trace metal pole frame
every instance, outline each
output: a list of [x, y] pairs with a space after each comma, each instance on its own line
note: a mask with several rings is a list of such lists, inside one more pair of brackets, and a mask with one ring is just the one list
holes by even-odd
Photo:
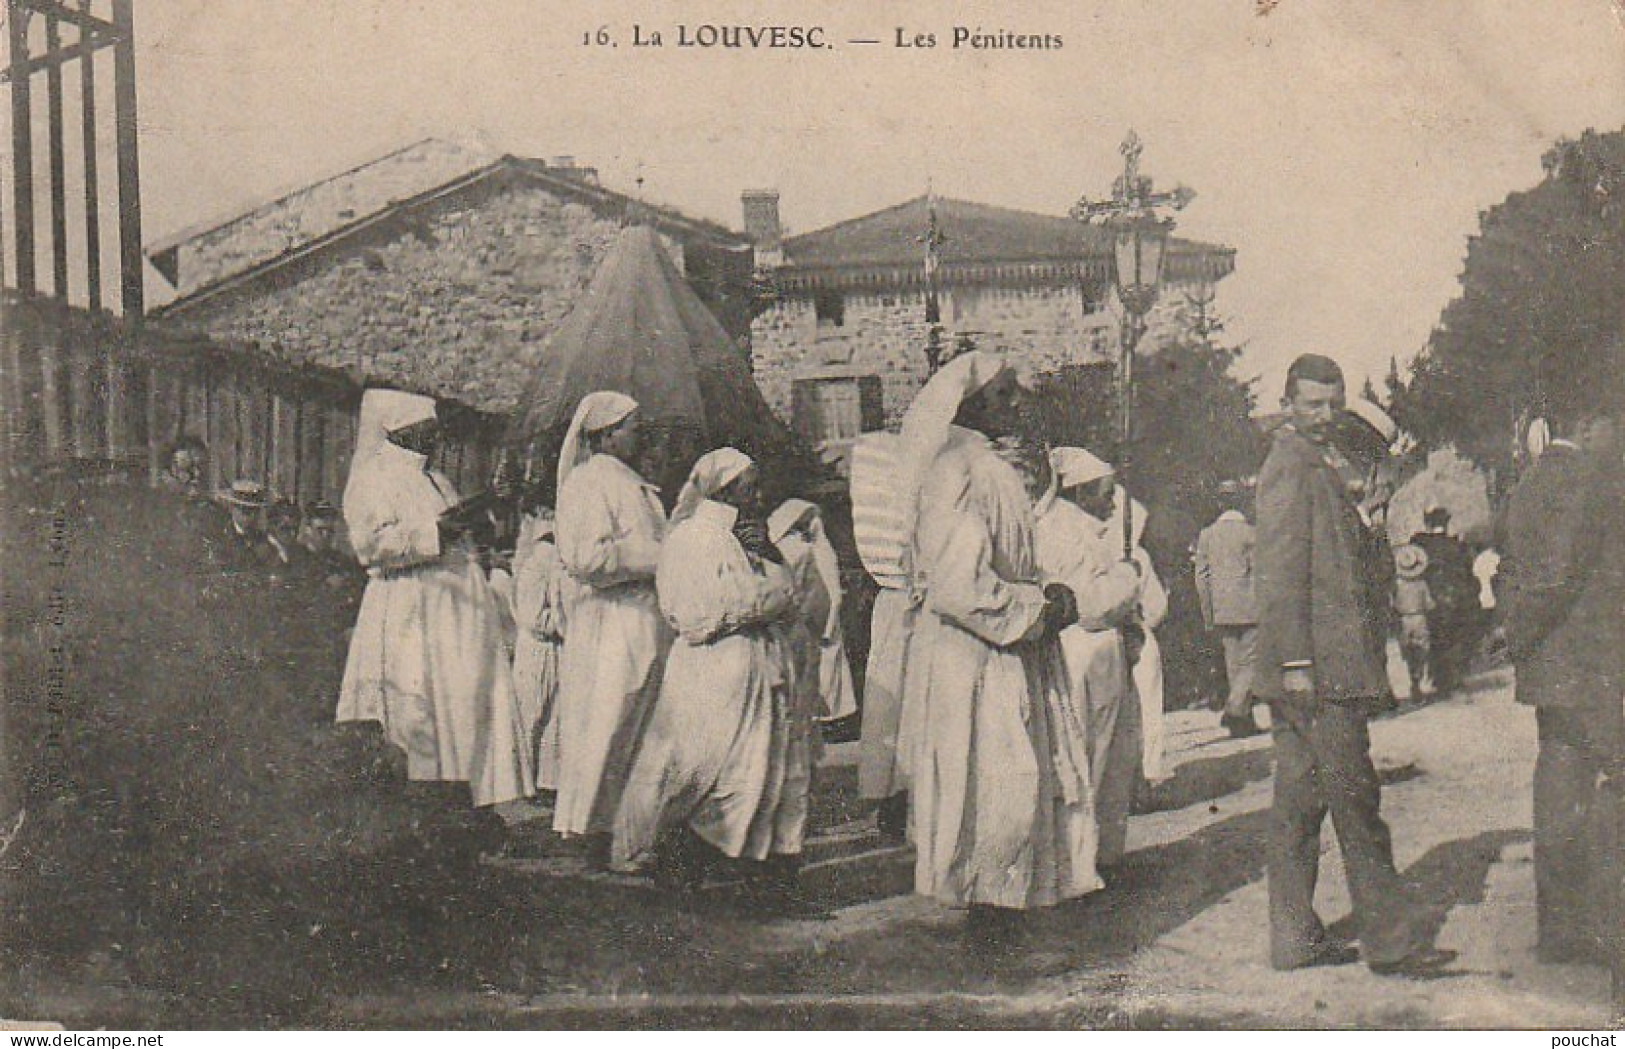
[[1133, 502], [1127, 486], [1127, 481], [1133, 460], [1135, 384], [1134, 379], [1134, 363], [1137, 347], [1147, 328], [1143, 314], [1126, 311], [1122, 325], [1119, 369], [1120, 447], [1117, 466], [1119, 485], [1123, 500], [1123, 548], [1125, 560], [1132, 560], [1134, 555]]

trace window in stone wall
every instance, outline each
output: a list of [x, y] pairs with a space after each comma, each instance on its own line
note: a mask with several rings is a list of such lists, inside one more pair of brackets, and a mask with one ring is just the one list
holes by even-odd
[[1081, 288], [1084, 315], [1093, 314], [1108, 308], [1111, 288], [1106, 281], [1084, 281]]
[[826, 327], [840, 327], [844, 325], [844, 295], [835, 291], [819, 291], [814, 298], [814, 306], [817, 325], [821, 328]]
[[881, 379], [874, 375], [807, 377], [795, 379], [792, 384], [792, 426], [795, 432], [813, 444], [823, 444], [853, 440], [862, 433], [881, 428], [884, 424]]

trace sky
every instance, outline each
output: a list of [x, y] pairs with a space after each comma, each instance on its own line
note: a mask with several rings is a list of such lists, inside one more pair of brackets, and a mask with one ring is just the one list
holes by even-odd
[[[222, 217], [430, 134], [521, 156], [571, 156], [598, 169], [604, 183], [687, 211], [739, 227], [741, 189], [778, 188], [786, 227], [801, 232], [916, 197], [929, 185], [944, 195], [1061, 215], [1080, 196], [1105, 196], [1122, 162], [1116, 148], [1130, 127], [1145, 141], [1143, 167], [1163, 185], [1189, 184], [1198, 198], [1179, 218], [1179, 234], [1236, 247], [1237, 271], [1220, 285], [1218, 305], [1266, 404], [1276, 398], [1287, 361], [1310, 349], [1339, 358], [1355, 382], [1419, 351], [1451, 295], [1480, 211], [1541, 179], [1540, 156], [1558, 136], [1625, 127], [1625, 14], [1617, 0], [1380, 0], [1073, 0], [1011, 4], [925, 0], [875, 3], [447, 0], [136, 0], [143, 204], [147, 240]], [[743, 51], [676, 47], [677, 25], [820, 25], [832, 49]], [[1060, 49], [983, 51], [950, 47], [952, 28], [1059, 35]], [[663, 32], [664, 48], [632, 48], [632, 25]], [[899, 32], [936, 34], [937, 48], [892, 47]], [[617, 47], [584, 44], [602, 25]]]

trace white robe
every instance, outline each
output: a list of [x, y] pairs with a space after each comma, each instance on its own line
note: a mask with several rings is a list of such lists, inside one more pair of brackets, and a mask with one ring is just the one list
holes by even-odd
[[620, 460], [598, 453], [570, 472], [558, 496], [556, 531], [559, 555], [575, 585], [561, 660], [559, 707], [559, 774], [554, 829], [562, 834], [608, 833], [657, 693], [669, 635], [658, 608], [654, 578], [666, 521], [656, 491]]
[[423, 456], [383, 442], [360, 465], [346, 492], [343, 509], [351, 542], [369, 573], [345, 669], [335, 720], [381, 722], [386, 740], [405, 751], [410, 780], [469, 781], [475, 805], [493, 805], [533, 794], [533, 773], [523, 744], [524, 728], [514, 696], [497, 601], [469, 545], [442, 549], [436, 519], [458, 498], [446, 477], [426, 471]]
[[848, 716], [858, 709], [840, 621], [840, 580], [827, 578], [830, 558], [821, 559], [815, 543], [791, 534], [777, 543], [794, 585], [801, 629], [795, 633], [798, 661], [816, 700], [814, 709], [820, 719], [834, 720]]
[[1077, 728], [1058, 641], [1039, 633], [1044, 601], [1035, 557], [1033, 511], [1020, 477], [978, 433], [956, 429], [929, 469], [920, 497], [914, 565], [926, 599], [911, 648], [909, 676], [922, 675], [919, 749], [912, 772], [917, 891], [950, 902], [1024, 908], [1050, 905], [1101, 887], [1094, 865], [1095, 833], [1086, 741]]
[[806, 820], [814, 729], [809, 688], [796, 679], [795, 659], [788, 633], [797, 611], [791, 577], [783, 566], [750, 558], [732, 534], [733, 508], [707, 500], [686, 520], [675, 526], [661, 553], [658, 581], [661, 608], [678, 635], [666, 664], [660, 697], [617, 815], [612, 863], [625, 870], [647, 860], [662, 832], [682, 822], [726, 856], [756, 859], [801, 852]]
[[1089, 743], [1091, 781], [1099, 824], [1099, 862], [1114, 863], [1123, 855], [1130, 807], [1143, 756], [1137, 702], [1122, 636], [1116, 626], [1138, 603], [1141, 583], [1133, 569], [1121, 559], [1121, 538], [1109, 523], [1097, 519], [1066, 499], [1054, 498], [1037, 520], [1037, 556], [1043, 580], [1068, 585], [1078, 600], [1080, 621], [1062, 632], [1061, 641], [1069, 684]]
[[514, 649], [514, 685], [524, 723], [530, 728], [526, 748], [533, 757], [538, 789], [557, 790], [559, 770], [558, 724], [559, 662], [565, 626], [566, 574], [553, 541], [523, 536], [515, 557], [515, 614], [517, 633]]
[[883, 588], [877, 593], [871, 615], [871, 642], [865, 677], [860, 734], [859, 792], [862, 798], [880, 800], [908, 790], [913, 747], [918, 743], [918, 710], [906, 703], [910, 644], [919, 623], [919, 606], [905, 589]]
[[1163, 663], [1156, 631], [1165, 618], [1168, 610], [1168, 597], [1148, 553], [1141, 547], [1136, 547], [1135, 556], [1142, 569], [1139, 603], [1140, 618], [1145, 630], [1144, 645], [1131, 675], [1141, 709], [1142, 772], [1147, 780], [1154, 783], [1166, 780], [1171, 775], [1166, 762], [1166, 737]]

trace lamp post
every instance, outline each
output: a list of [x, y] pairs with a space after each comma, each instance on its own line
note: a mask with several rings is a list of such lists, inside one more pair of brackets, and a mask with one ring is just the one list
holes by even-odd
[[1152, 178], [1139, 172], [1139, 160], [1144, 146], [1131, 129], [1119, 149], [1125, 160], [1124, 173], [1115, 180], [1111, 200], [1081, 200], [1069, 211], [1072, 218], [1085, 223], [1097, 223], [1112, 235], [1115, 286], [1123, 311], [1118, 382], [1119, 387], [1121, 447], [1117, 474], [1124, 483], [1123, 543], [1126, 559], [1133, 556], [1132, 503], [1125, 484], [1132, 460], [1135, 349], [1146, 330], [1146, 316], [1159, 296], [1168, 239], [1175, 224], [1172, 219], [1157, 215], [1157, 208], [1183, 209], [1195, 196], [1194, 191], [1182, 186], [1163, 193], [1152, 192]]

